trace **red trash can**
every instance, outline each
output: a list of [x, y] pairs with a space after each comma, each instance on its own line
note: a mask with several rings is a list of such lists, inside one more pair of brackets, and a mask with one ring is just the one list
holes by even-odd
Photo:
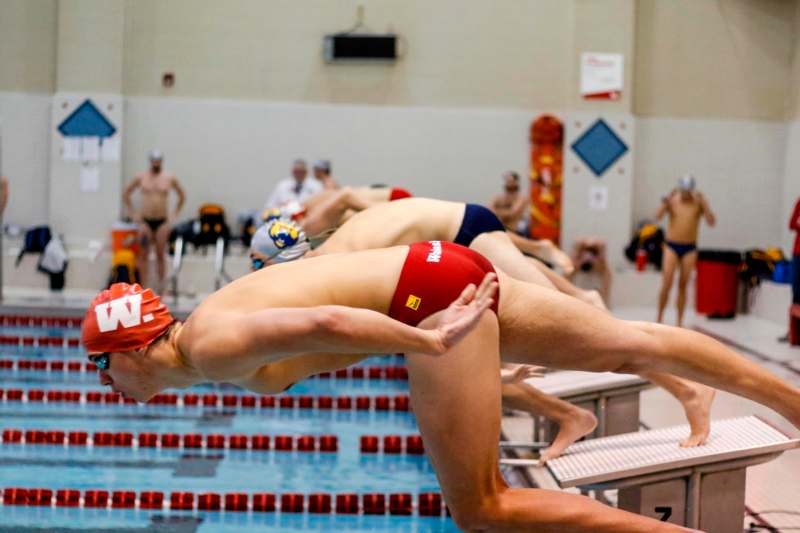
[[790, 322], [790, 329], [789, 340], [790, 344], [795, 346], [800, 345], [800, 304], [792, 304], [790, 308], [789, 318]]
[[699, 252], [697, 267], [696, 292], [696, 311], [700, 314], [705, 314], [712, 318], [734, 318], [736, 311], [739, 279], [738, 275], [742, 260], [741, 253], [734, 251], [710, 250], [703, 250]]

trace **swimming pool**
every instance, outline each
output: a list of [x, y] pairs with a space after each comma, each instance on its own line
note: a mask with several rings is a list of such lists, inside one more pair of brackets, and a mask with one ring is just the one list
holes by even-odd
[[272, 531], [317, 531], [337, 529], [352, 531], [457, 531], [452, 521], [446, 517], [435, 475], [423, 451], [413, 414], [409, 412], [407, 375], [401, 356], [373, 357], [355, 368], [306, 380], [277, 396], [257, 396], [232, 386], [204, 385], [181, 391], [168, 391], [146, 406], [127, 402], [99, 386], [94, 369], [86, 364], [81, 350], [63, 340], [79, 336], [74, 323], [5, 319], [0, 321], [0, 378], [2, 382], [0, 464], [4, 504], [0, 507], [0, 531], [38, 531], [42, 528], [72, 531], [244, 531], [263, 528]]

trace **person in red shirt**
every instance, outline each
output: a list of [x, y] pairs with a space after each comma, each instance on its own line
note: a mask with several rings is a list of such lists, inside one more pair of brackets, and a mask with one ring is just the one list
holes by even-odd
[[793, 303], [800, 304], [800, 199], [798, 199], [789, 222], [789, 228], [798, 233], [795, 239], [793, 249], [792, 281]]

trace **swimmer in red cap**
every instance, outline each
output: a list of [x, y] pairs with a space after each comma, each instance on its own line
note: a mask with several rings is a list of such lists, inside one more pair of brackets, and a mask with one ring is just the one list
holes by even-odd
[[[687, 529], [609, 507], [580, 495], [545, 490], [509, 487], [498, 469], [501, 405], [500, 361], [578, 370], [628, 372], [656, 371], [672, 373], [753, 399], [772, 408], [800, 428], [800, 390], [716, 341], [697, 332], [656, 324], [618, 320], [605, 312], [556, 291], [513, 279], [470, 248], [442, 241], [428, 241], [405, 246], [323, 256], [271, 266], [234, 281], [206, 298], [184, 323], [174, 322], [165, 331], [150, 324], [161, 314], [143, 308], [147, 298], [141, 289], [122, 287], [103, 294], [91, 304], [82, 334], [92, 358], [109, 351], [100, 381], [141, 402], [166, 388], [210, 382], [229, 382], [260, 393], [274, 393], [307, 376], [340, 368], [375, 353], [405, 353], [414, 413], [450, 512], [462, 530], [629, 532], [675, 532]], [[130, 338], [151, 343], [131, 350]]]

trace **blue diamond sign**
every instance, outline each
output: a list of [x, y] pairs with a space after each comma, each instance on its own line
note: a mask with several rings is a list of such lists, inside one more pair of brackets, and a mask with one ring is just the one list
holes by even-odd
[[614, 132], [603, 119], [599, 119], [571, 145], [572, 150], [592, 171], [598, 178], [623, 155], [628, 151], [628, 147]]
[[102, 137], [104, 138], [113, 136], [116, 130], [114, 126], [94, 104], [91, 100], [87, 99], [61, 123], [58, 127], [59, 132], [66, 137], [76, 136], [89, 137]]

